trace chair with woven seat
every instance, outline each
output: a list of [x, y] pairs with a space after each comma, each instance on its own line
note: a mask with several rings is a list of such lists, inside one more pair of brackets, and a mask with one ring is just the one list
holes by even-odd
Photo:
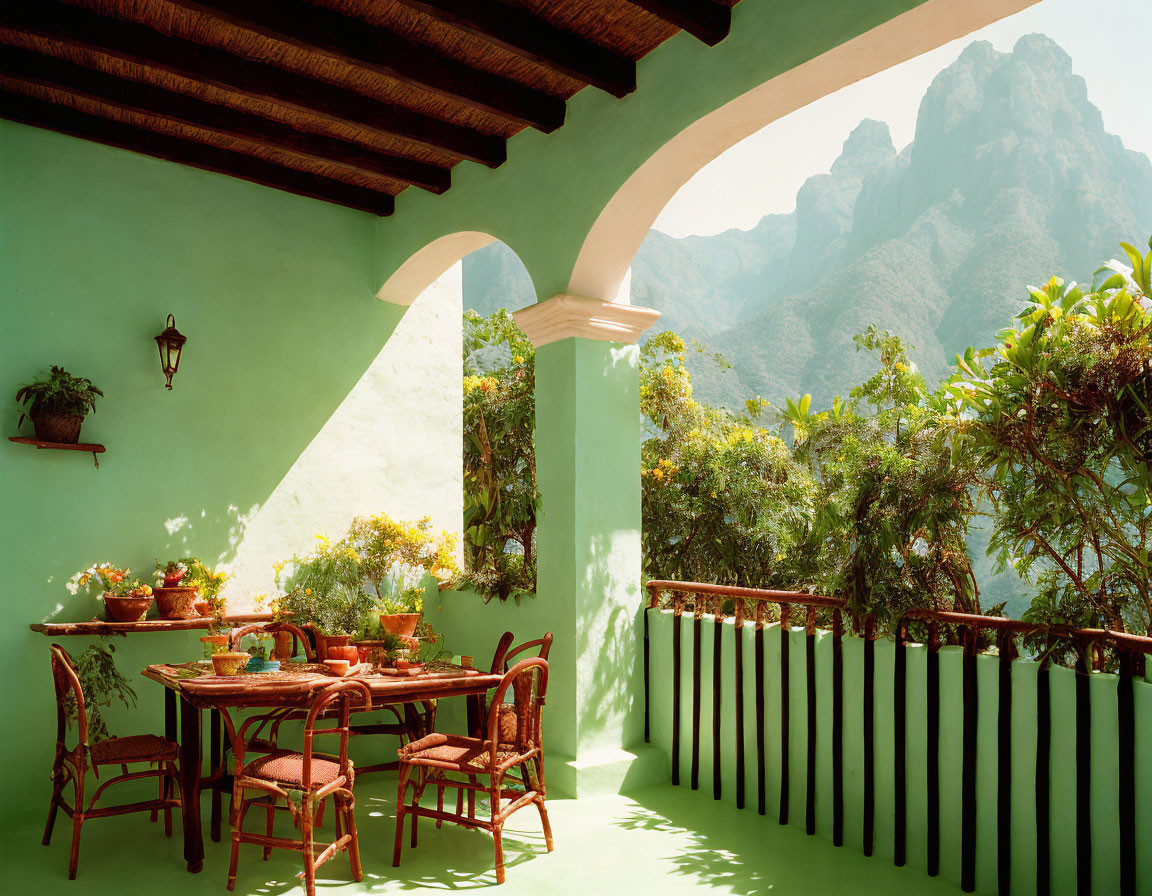
[[[231, 813], [232, 843], [227, 889], [234, 890], [240, 843], [251, 843], [264, 847], [264, 859], [268, 860], [272, 848], [290, 849], [303, 854], [304, 868], [302, 874], [308, 896], [315, 896], [315, 869], [342, 851], [348, 850], [354, 881], [363, 880], [354, 815], [354, 766], [348, 755], [349, 719], [354, 704], [371, 707], [371, 694], [365, 683], [349, 678], [324, 687], [310, 700], [305, 718], [302, 753], [277, 748], [246, 761], [245, 739], [249, 728], [262, 723], [262, 717], [250, 717], [237, 732], [231, 732], [235, 762]], [[335, 840], [317, 853], [312, 837], [318, 822], [315, 811], [330, 796], [335, 801]], [[301, 840], [273, 836], [273, 819], [282, 799], [301, 835]], [[252, 806], [260, 806], [266, 813], [265, 834], [243, 831], [245, 817]], [[337, 754], [321, 754], [312, 748], [316, 735], [334, 735], [340, 740]], [[332, 727], [317, 727], [321, 718], [336, 721]]]
[[[163, 811], [166, 837], [172, 834], [172, 809], [180, 807], [180, 783], [177, 767], [178, 745], [162, 737], [146, 734], [112, 738], [90, 744], [85, 697], [74, 662], [59, 644], [51, 644], [50, 651], [58, 720], [56, 747], [52, 770], [53, 787], [49, 813], [42, 842], [49, 846], [57, 812], [61, 807], [72, 820], [73, 830], [68, 878], [75, 880], [82, 824], [88, 819], [146, 811], [151, 812], [154, 821], [158, 812]], [[150, 777], [158, 778], [159, 794], [157, 799], [97, 808], [96, 801], [113, 784]], [[89, 768], [96, 779], [100, 778], [100, 766], [121, 766], [122, 774], [103, 781], [85, 807], [85, 778]], [[77, 721], [78, 745], [70, 750], [65, 746], [68, 718], [74, 711]], [[64, 801], [63, 790], [70, 780], [73, 786], [74, 796], [72, 806]], [[155, 763], [157, 768], [128, 772], [128, 764]]]
[[[411, 846], [417, 846], [417, 820], [424, 817], [486, 830], [493, 834], [497, 883], [505, 882], [502, 829], [509, 816], [520, 809], [534, 804], [539, 813], [549, 853], [554, 847], [545, 803], [546, 791], [541, 760], [542, 753], [541, 718], [547, 684], [548, 663], [538, 656], [522, 660], [505, 674], [488, 709], [484, 737], [433, 733], [399, 749], [399, 777], [393, 866], [399, 867], [405, 817], [412, 815]], [[444, 811], [442, 794], [445, 787], [489, 796], [491, 812], [488, 819]], [[438, 788], [437, 809], [420, 806], [420, 798], [430, 778]], [[504, 783], [507, 775], [518, 771], [524, 790], [513, 789]], [[414, 789], [411, 803], [406, 803], [409, 784]], [[488, 778], [487, 787], [475, 781], [479, 777]], [[502, 706], [508, 706], [512, 712], [502, 712]]]

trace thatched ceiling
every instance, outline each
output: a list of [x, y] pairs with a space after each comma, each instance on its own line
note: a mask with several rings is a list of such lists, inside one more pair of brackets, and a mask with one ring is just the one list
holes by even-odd
[[380, 214], [391, 214], [394, 196], [411, 185], [439, 193], [449, 188], [452, 167], [464, 159], [496, 168], [505, 161], [505, 141], [527, 126], [549, 133], [563, 124], [566, 99], [587, 86], [622, 98], [636, 88], [635, 62], [682, 28], [712, 45], [727, 35], [732, 0], [71, 0], [8, 0], [0, 5], [0, 116]]

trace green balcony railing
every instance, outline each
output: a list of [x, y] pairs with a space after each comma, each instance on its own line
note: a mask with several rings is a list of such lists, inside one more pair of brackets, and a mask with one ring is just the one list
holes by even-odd
[[1152, 830], [1152, 686], [1143, 679], [1152, 639], [1120, 632], [1038, 626], [1007, 618], [916, 610], [895, 623], [893, 637], [879, 637], [872, 617], [853, 617], [839, 598], [684, 582], [651, 581], [645, 621], [645, 738], [669, 749], [672, 781], [696, 788], [710, 774], [714, 799], [731, 799], [739, 809], [775, 810], [782, 825], [803, 817], [805, 831], [925, 869], [957, 881], [964, 890], [1047, 894], [1152, 893], [1152, 855], [1140, 856], [1135, 845]]

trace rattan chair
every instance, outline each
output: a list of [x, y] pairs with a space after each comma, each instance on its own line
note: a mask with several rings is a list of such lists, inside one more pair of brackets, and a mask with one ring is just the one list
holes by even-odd
[[[180, 782], [177, 768], [178, 744], [158, 736], [146, 734], [112, 738], [89, 745], [87, 714], [84, 694], [73, 660], [59, 644], [51, 644], [50, 651], [58, 720], [56, 746], [52, 769], [52, 797], [42, 842], [49, 845], [57, 812], [61, 807], [72, 820], [73, 828], [68, 879], [75, 879], [76, 875], [82, 824], [89, 819], [145, 811], [150, 811], [154, 821], [159, 811], [163, 812], [166, 837], [172, 834], [172, 809], [180, 807]], [[95, 808], [98, 798], [110, 785], [150, 777], [158, 777], [159, 797], [153, 800]], [[85, 807], [85, 779], [88, 769], [98, 780], [100, 766], [121, 765], [122, 774], [103, 781]], [[78, 744], [69, 750], [65, 744], [68, 716], [73, 709], [76, 715], [78, 726]], [[73, 785], [74, 797], [72, 806], [64, 802], [63, 791], [70, 780]], [[153, 762], [158, 767], [129, 772], [128, 765]]]
[[[363, 880], [354, 814], [354, 767], [348, 756], [349, 720], [354, 699], [364, 706], [371, 706], [371, 694], [365, 683], [350, 679], [329, 684], [311, 700], [305, 720], [303, 752], [275, 749], [246, 762], [245, 737], [250, 726], [262, 722], [260, 717], [249, 718], [232, 737], [235, 764], [231, 813], [232, 843], [227, 889], [234, 890], [240, 843], [250, 843], [263, 846], [265, 861], [273, 848], [289, 849], [303, 854], [304, 869], [302, 873], [307, 896], [315, 895], [315, 869], [341, 851], [348, 850], [354, 881]], [[335, 802], [335, 839], [317, 854], [312, 835], [317, 825], [316, 810], [330, 796]], [[273, 836], [273, 820], [281, 799], [302, 835], [300, 840]], [[263, 835], [242, 830], [248, 810], [258, 805], [266, 812], [266, 827]], [[340, 739], [336, 755], [318, 753], [312, 749], [315, 735], [333, 735]], [[335, 719], [334, 727], [316, 727], [320, 718]]]
[[[548, 852], [554, 848], [545, 802], [546, 791], [541, 762], [542, 751], [541, 718], [547, 684], [548, 666], [546, 659], [534, 657], [521, 661], [505, 674], [488, 710], [484, 738], [433, 733], [399, 749], [399, 778], [393, 866], [399, 867], [405, 817], [412, 815], [411, 846], [417, 846], [417, 820], [422, 817], [483, 829], [493, 833], [497, 883], [504, 883], [505, 875], [501, 829], [510, 815], [531, 804], [539, 811]], [[444, 811], [442, 794], [445, 787], [489, 796], [491, 810], [488, 819]], [[422, 808], [420, 800], [429, 779], [438, 787], [437, 809]], [[518, 770], [524, 790], [515, 790], [505, 786], [506, 775]], [[507, 696], [512, 695], [511, 712], [501, 712]], [[414, 788], [412, 803], [406, 803], [409, 784]], [[488, 786], [476, 782], [476, 778], [488, 778]]]

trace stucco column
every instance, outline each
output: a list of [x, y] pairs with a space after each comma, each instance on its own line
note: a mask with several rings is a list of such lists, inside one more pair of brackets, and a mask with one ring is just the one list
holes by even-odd
[[642, 746], [642, 710], [640, 432], [637, 338], [659, 315], [653, 310], [563, 294], [516, 313], [517, 321], [536, 346], [536, 439], [537, 479], [541, 494], [538, 536], [538, 601], [548, 604], [555, 637], [546, 722], [550, 750], [549, 781], [576, 795], [617, 790], [660, 778], [664, 761]]

